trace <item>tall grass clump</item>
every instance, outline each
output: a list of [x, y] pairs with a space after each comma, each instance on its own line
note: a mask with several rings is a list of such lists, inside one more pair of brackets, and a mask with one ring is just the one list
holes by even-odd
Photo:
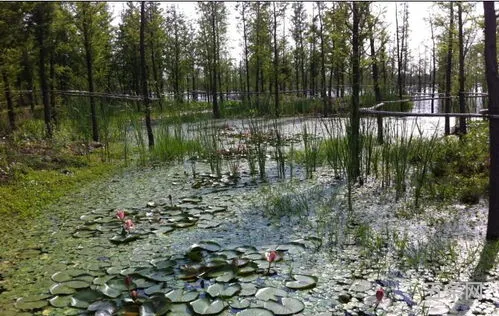
[[283, 150], [284, 143], [283, 136], [280, 123], [278, 125], [278, 121], [274, 119], [273, 122], [273, 131], [272, 129], [273, 134], [274, 156], [277, 164], [278, 176], [280, 178], [285, 178], [285, 167], [286, 161], [285, 156]]
[[268, 128], [263, 121], [253, 118], [249, 120], [250, 140], [250, 144], [254, 148], [259, 169], [259, 175], [262, 180], [266, 178], [266, 166], [267, 144]]
[[150, 151], [151, 160], [163, 162], [171, 162], [175, 161], [182, 162], [186, 155], [191, 156], [201, 151], [201, 145], [198, 141], [187, 139], [183, 132], [181, 124], [170, 125], [163, 122], [156, 131], [154, 148]]
[[321, 147], [322, 140], [318, 134], [318, 122], [314, 120], [314, 124], [310, 124], [306, 122], [303, 123], [302, 128], [302, 137], [304, 146], [305, 158], [305, 162], [306, 178], [312, 178], [318, 164], [319, 155], [319, 151]]

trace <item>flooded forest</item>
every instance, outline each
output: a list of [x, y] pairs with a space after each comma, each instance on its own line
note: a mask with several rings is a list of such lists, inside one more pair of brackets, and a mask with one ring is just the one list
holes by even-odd
[[494, 2], [215, 2], [18, 2], [0, 2], [0, 277], [0, 315], [227, 315], [250, 316], [295, 315], [499, 315], [499, 80], [497, 60], [498, 15]]

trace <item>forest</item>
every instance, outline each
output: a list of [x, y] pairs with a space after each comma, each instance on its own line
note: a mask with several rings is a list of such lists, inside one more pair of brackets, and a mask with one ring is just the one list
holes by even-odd
[[494, 2], [280, 2], [260, 1], [238, 2], [18, 2], [0, 3], [0, 219], [3, 223], [0, 251], [0, 315], [496, 315], [499, 311], [499, 134], [499, 76], [497, 71], [498, 15]]

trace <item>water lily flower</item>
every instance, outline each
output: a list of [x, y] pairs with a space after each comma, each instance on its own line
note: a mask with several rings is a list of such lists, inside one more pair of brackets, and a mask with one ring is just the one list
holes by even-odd
[[128, 232], [134, 229], [135, 227], [135, 225], [131, 219], [127, 219], [124, 223], [124, 226], [123, 226], [125, 230], [126, 231]]
[[134, 302], [138, 297], [138, 294], [136, 290], [135, 289], [130, 291], [130, 296]]
[[117, 209], [119, 210], [116, 210], [116, 216], [119, 220], [124, 221], [126, 215], [125, 210], [121, 209]]
[[269, 274], [270, 270], [271, 264], [278, 259], [278, 255], [276, 251], [274, 250], [270, 250], [265, 253], [265, 257], [267, 261], [268, 263], [269, 261], [269, 265], [267, 270], [267, 274]]
[[268, 262], [271, 263], [275, 261], [277, 259], [278, 255], [276, 251], [274, 250], [270, 250], [265, 253], [265, 257]]
[[382, 300], [384, 296], [384, 292], [383, 288], [378, 288], [376, 292], [376, 299], [378, 305]]
[[132, 278], [131, 276], [127, 276], [125, 279], [125, 284], [127, 287], [128, 289], [132, 283]]

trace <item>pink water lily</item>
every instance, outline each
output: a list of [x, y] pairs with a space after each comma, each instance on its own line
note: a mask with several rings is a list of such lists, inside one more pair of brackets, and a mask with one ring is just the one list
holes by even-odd
[[267, 262], [271, 263], [277, 260], [278, 256], [277, 252], [274, 250], [270, 250], [265, 253], [265, 257], [267, 261]]
[[384, 292], [383, 288], [378, 288], [375, 295], [376, 297], [376, 305], [378, 305], [382, 300], [384, 296]]
[[121, 209], [117, 209], [119, 210], [116, 210], [116, 216], [119, 220], [124, 221], [126, 215], [125, 210]]
[[138, 294], [136, 290], [135, 289], [130, 291], [130, 296], [134, 302], [137, 300], [138, 296]]
[[267, 261], [268, 263], [269, 261], [269, 265], [267, 271], [267, 275], [268, 273], [269, 275], [272, 262], [276, 261], [279, 257], [278, 253], [274, 250], [270, 250], [265, 253], [265, 257]]
[[135, 225], [131, 219], [127, 219], [127, 221], [126, 219], [123, 226], [125, 230], [126, 231], [128, 232], [134, 229], [135, 227]]
[[132, 283], [132, 278], [131, 276], [127, 276], [125, 279], [125, 286], [126, 284], [127, 288], [131, 288], [130, 287]]

